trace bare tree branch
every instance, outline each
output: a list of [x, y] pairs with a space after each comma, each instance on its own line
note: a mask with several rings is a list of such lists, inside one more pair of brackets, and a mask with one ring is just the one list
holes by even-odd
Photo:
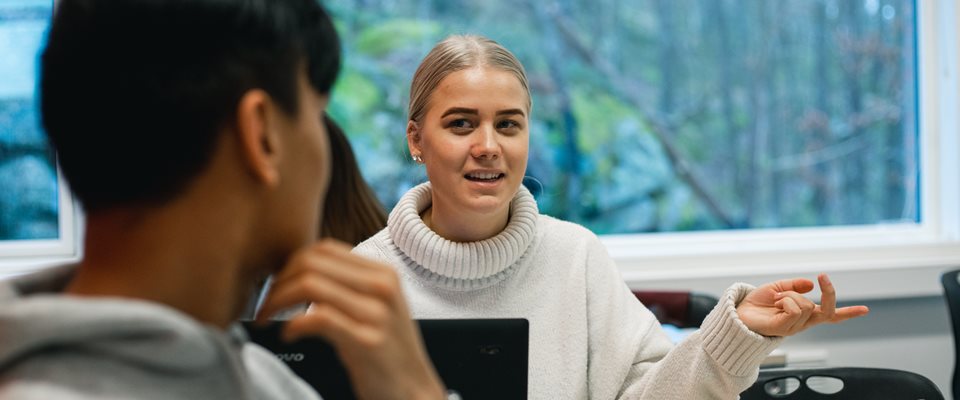
[[[846, 123], [839, 129], [834, 130], [834, 136], [839, 137], [837, 141], [828, 146], [797, 154], [781, 156], [772, 161], [771, 169], [775, 171], [781, 171], [801, 168], [805, 168], [839, 159], [864, 149], [870, 146], [864, 138], [868, 131], [862, 128], [878, 123], [888, 123], [901, 121], [901, 110], [894, 105], [886, 104], [881, 104], [849, 116]], [[817, 129], [830, 130], [829, 124], [821, 114], [819, 118], [811, 117], [809, 119], [819, 120], [813, 123], [819, 125]]]
[[685, 162], [678, 149], [670, 136], [670, 129], [666, 119], [655, 114], [644, 106], [644, 101], [640, 98], [639, 93], [650, 92], [653, 88], [645, 87], [642, 83], [624, 76], [606, 59], [595, 56], [591, 48], [578, 37], [572, 23], [553, 7], [547, 7], [546, 11], [551, 17], [566, 44], [582, 59], [593, 67], [606, 77], [606, 81], [611, 83], [609, 88], [616, 96], [633, 105], [640, 115], [647, 123], [655, 137], [664, 149], [671, 164], [678, 177], [690, 187], [696, 197], [700, 199], [715, 218], [728, 228], [735, 228], [736, 225], [731, 217], [707, 191], [705, 187], [695, 175], [689, 163]]

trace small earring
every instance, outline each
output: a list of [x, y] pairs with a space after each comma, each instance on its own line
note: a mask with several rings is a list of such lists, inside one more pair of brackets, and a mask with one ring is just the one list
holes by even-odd
[[412, 160], [418, 164], [423, 164], [423, 160], [421, 156], [419, 155], [412, 155]]

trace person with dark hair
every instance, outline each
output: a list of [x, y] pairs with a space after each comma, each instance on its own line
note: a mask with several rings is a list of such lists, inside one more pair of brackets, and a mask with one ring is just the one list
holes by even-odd
[[387, 213], [372, 189], [363, 178], [350, 143], [345, 133], [329, 116], [324, 115], [324, 124], [330, 138], [333, 169], [332, 167], [330, 189], [323, 206], [320, 236], [336, 238], [354, 246], [369, 238], [385, 227], [387, 223]]
[[315, 304], [312, 314], [295, 316], [283, 329], [286, 339], [319, 334], [333, 344], [360, 399], [444, 398], [443, 386], [428, 359], [392, 268], [351, 254], [349, 245], [331, 240], [316, 242], [321, 206], [331, 177], [330, 143], [321, 120], [340, 66], [339, 41], [329, 17], [315, 0], [61, 0], [57, 8], [41, 62], [40, 91], [42, 121], [69, 185], [87, 213], [83, 258], [79, 263], [0, 283], [0, 399], [91, 399], [114, 398], [173, 399], [311, 399], [319, 396], [268, 351], [247, 341], [236, 321], [259, 283], [272, 274], [273, 284], [258, 317], [266, 319], [280, 310], [309, 301]]
[[[322, 119], [330, 140], [332, 165], [329, 191], [322, 205], [319, 235], [322, 238], [333, 238], [354, 246], [369, 238], [385, 227], [387, 223], [387, 215], [385, 209], [377, 198], [372, 188], [364, 180], [351, 145], [344, 131], [326, 113]], [[308, 310], [309, 304], [304, 304], [287, 309], [275, 315], [275, 319], [288, 320]], [[248, 310], [243, 313], [244, 317], [250, 317], [256, 313], [256, 309], [265, 296], [261, 293], [269, 286], [269, 279], [260, 286], [259, 294], [249, 305]]]

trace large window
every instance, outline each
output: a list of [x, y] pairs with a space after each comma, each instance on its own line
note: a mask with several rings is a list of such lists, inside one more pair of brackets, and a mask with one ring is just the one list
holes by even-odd
[[53, 2], [49, 0], [5, 0], [0, 3], [0, 97], [0, 254], [6, 256], [69, 255], [76, 247], [74, 232], [73, 206], [59, 179], [54, 156], [50, 150], [40, 126], [35, 93], [37, 84], [38, 55], [52, 14]]
[[347, 47], [347, 68], [334, 96], [335, 117], [343, 122], [360, 155], [364, 171], [386, 205], [394, 204], [403, 191], [424, 178], [420, 168], [408, 160], [404, 135], [409, 82], [417, 63], [435, 42], [452, 33], [479, 33], [499, 41], [514, 52], [526, 66], [533, 90], [530, 160], [526, 185], [535, 192], [542, 212], [582, 224], [601, 234], [914, 223], [920, 222], [915, 7], [911, 0], [666, 0], [644, 1], [590, 0], [518, 1], [330, 0]]
[[[781, 275], [825, 270], [844, 272], [851, 282], [863, 280], [862, 296], [936, 294], [936, 272], [946, 263], [960, 263], [960, 39], [960, 7], [951, 0], [519, 0], [322, 0], [333, 13], [345, 44], [345, 68], [336, 86], [330, 112], [347, 129], [366, 177], [388, 208], [411, 186], [425, 180], [422, 168], [409, 161], [404, 134], [409, 83], [418, 62], [437, 41], [452, 33], [476, 33], [491, 37], [511, 49], [526, 64], [533, 92], [530, 160], [527, 181], [544, 213], [583, 224], [602, 236], [630, 284], [649, 287], [723, 288], [733, 276]], [[39, 127], [34, 93], [37, 56], [51, 11], [51, 0], [1, 0], [0, 5], [0, 275], [31, 269], [3, 264], [13, 257], [75, 254], [78, 242], [73, 207]]]
[[426, 179], [421, 168], [409, 161], [404, 134], [409, 83], [417, 63], [437, 41], [452, 33], [476, 33], [491, 37], [512, 50], [526, 66], [533, 90], [530, 160], [526, 184], [535, 193], [542, 212], [582, 224], [599, 233], [631, 286], [720, 290], [734, 279], [757, 279], [829, 271], [851, 297], [937, 295], [937, 274], [946, 266], [960, 264], [960, 143], [958, 61], [960, 11], [952, 0], [872, 0], [560, 0], [534, 1], [328, 0], [346, 44], [346, 68], [333, 95], [333, 113], [350, 135], [366, 176], [386, 205], [392, 206], [406, 189]]

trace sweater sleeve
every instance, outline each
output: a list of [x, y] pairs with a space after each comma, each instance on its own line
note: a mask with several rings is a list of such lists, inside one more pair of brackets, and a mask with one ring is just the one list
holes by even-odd
[[783, 338], [768, 338], [750, 331], [738, 318], [735, 309], [736, 305], [753, 288], [744, 284], [736, 284], [726, 290], [717, 306], [705, 320], [701, 328], [675, 347], [661, 359], [653, 363], [640, 357], [636, 358], [618, 398], [631, 399], [735, 399], [756, 380], [760, 364], [766, 355], [782, 342]]
[[591, 398], [646, 399], [735, 399], [756, 380], [760, 362], [782, 342], [782, 338], [768, 338], [750, 331], [738, 318], [735, 307], [754, 287], [744, 284], [735, 284], [726, 290], [715, 308], [707, 317], [699, 330], [674, 347], [670, 342], [653, 314], [637, 301], [625, 284], [605, 249], [600, 249], [594, 263], [606, 271], [588, 271], [588, 302], [590, 346], [589, 374]]

